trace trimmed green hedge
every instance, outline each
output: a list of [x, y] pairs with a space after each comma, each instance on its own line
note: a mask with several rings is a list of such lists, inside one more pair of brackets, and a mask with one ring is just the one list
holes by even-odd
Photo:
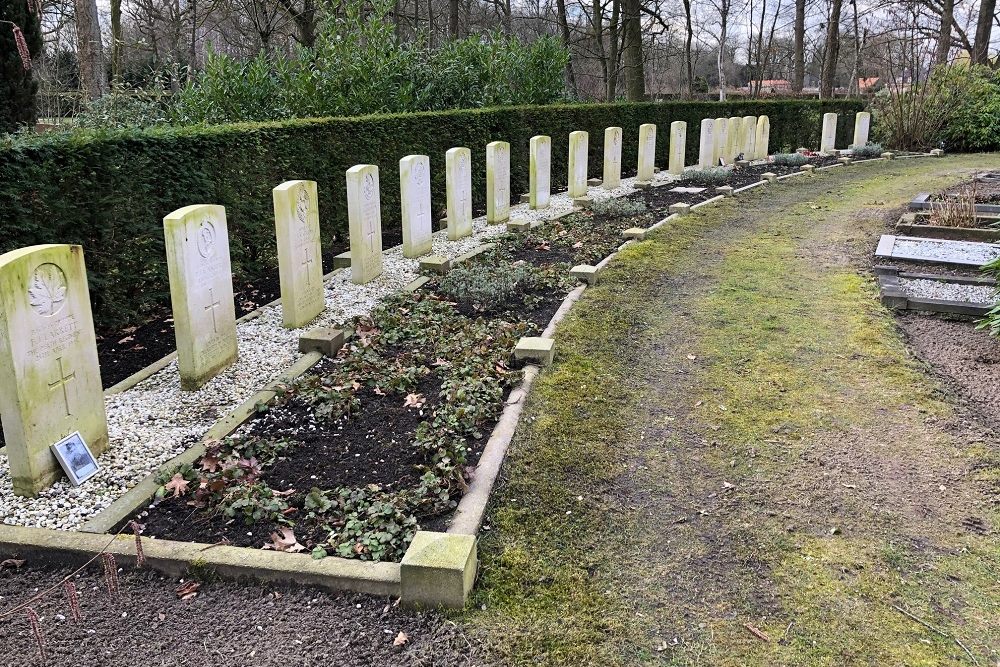
[[822, 113], [840, 112], [839, 144], [848, 144], [854, 113], [864, 108], [858, 101], [767, 101], [638, 103], [561, 105], [290, 121], [275, 123], [157, 129], [113, 135], [59, 135], [0, 150], [0, 252], [40, 243], [77, 243], [85, 247], [93, 303], [99, 327], [141, 322], [150, 312], [169, 305], [166, 263], [163, 254], [162, 217], [183, 205], [212, 202], [226, 206], [234, 270], [243, 279], [274, 272], [276, 261], [271, 188], [288, 179], [310, 179], [318, 182], [324, 244], [346, 235], [345, 170], [357, 163], [379, 164], [384, 225], [399, 224], [398, 160], [409, 153], [431, 156], [433, 201], [437, 214], [444, 215], [444, 152], [453, 146], [467, 146], [473, 150], [475, 207], [484, 205], [485, 145], [492, 140], [510, 141], [512, 192], [527, 192], [528, 139], [538, 133], [552, 136], [552, 184], [565, 183], [569, 131], [590, 131], [590, 175], [600, 175], [604, 127], [616, 125], [624, 128], [623, 165], [634, 172], [639, 124], [649, 122], [658, 124], [657, 165], [666, 165], [670, 121], [688, 121], [687, 163], [696, 161], [701, 118], [768, 114], [771, 152], [790, 151], [799, 146], [818, 147]]

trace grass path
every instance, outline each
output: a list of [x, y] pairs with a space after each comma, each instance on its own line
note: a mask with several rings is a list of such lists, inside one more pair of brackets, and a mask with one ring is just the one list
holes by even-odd
[[998, 155], [860, 165], [761, 189], [675, 222], [620, 254], [596, 289], [589, 290], [557, 332], [558, 361], [538, 382], [511, 452], [482, 543], [482, 573], [472, 610], [460, 618], [501, 665], [1000, 665], [1000, 449], [996, 435], [960, 409], [929, 370], [909, 356], [891, 317], [880, 305], [866, 264], [885, 222], [913, 194], [950, 184], [977, 166], [1000, 167]]

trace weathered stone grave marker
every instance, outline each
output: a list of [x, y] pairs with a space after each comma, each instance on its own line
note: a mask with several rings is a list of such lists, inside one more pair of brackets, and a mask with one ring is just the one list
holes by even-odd
[[715, 141], [714, 130], [715, 120], [708, 118], [701, 120], [699, 151], [699, 167], [703, 169], [714, 166], [714, 161]]
[[473, 230], [472, 213], [471, 156], [470, 149], [463, 147], [456, 147], [446, 151], [446, 187], [447, 209], [447, 235], [449, 240], [457, 240], [472, 234]]
[[868, 141], [871, 117], [870, 112], [858, 112], [856, 115], [853, 146], [860, 147], [867, 145]]
[[727, 141], [724, 149], [725, 153], [724, 156], [729, 165], [734, 162], [738, 153], [742, 138], [741, 132], [742, 124], [742, 117], [730, 117], [727, 122]]
[[685, 163], [686, 137], [687, 122], [683, 121], [673, 121], [670, 127], [670, 137], [668, 167], [668, 173], [675, 175], [683, 174]]
[[283, 324], [287, 328], [300, 328], [318, 316], [325, 309], [325, 291], [323, 283], [317, 184], [313, 181], [293, 180], [281, 184], [273, 189], [273, 200], [277, 243]]
[[754, 142], [754, 159], [762, 160], [769, 158], [769, 116], [762, 115], [757, 118]]
[[510, 144], [502, 141], [495, 141], [488, 144], [486, 148], [487, 210], [487, 223], [492, 224], [502, 223], [509, 219], [510, 205]]
[[826, 154], [832, 153], [835, 149], [838, 115], [835, 113], [826, 113], [823, 117], [822, 133], [820, 151], [821, 153]]
[[716, 118], [714, 124], [715, 145], [713, 152], [713, 162], [712, 166], [719, 166], [720, 160], [725, 158], [726, 143], [728, 142], [728, 118]]
[[543, 135], [536, 135], [529, 140], [529, 208], [534, 209], [543, 209], [549, 207], [551, 188], [551, 138]]
[[82, 246], [52, 244], [27, 247], [0, 255], [0, 411], [14, 491], [18, 495], [33, 496], [63, 475], [62, 469], [49, 447], [78, 430], [95, 455], [107, 450], [108, 437], [102, 385]]
[[604, 145], [603, 188], [608, 189], [614, 189], [620, 186], [621, 180], [622, 127], [610, 127], [605, 129]]
[[657, 129], [655, 124], [641, 124], [639, 130], [638, 158], [637, 171], [637, 181], [645, 183], [651, 182], [654, 176], [655, 162], [656, 133]]
[[181, 386], [185, 390], [196, 390], [237, 359], [237, 340], [229, 244], [225, 208], [217, 205], [191, 205], [174, 211], [164, 218], [166, 250]]
[[380, 276], [383, 270], [382, 251], [379, 173], [377, 165], [357, 165], [348, 169], [346, 173], [352, 281], [356, 284], [364, 284]]
[[757, 118], [753, 116], [743, 116], [741, 123], [740, 128], [741, 139], [738, 153], [742, 153], [744, 160], [754, 160], [754, 143], [755, 139]]
[[589, 137], [587, 131], [575, 131], [570, 133], [569, 140], [568, 179], [568, 194], [571, 198], [586, 196], [587, 192], [588, 148]]
[[432, 252], [433, 226], [431, 208], [430, 169], [429, 155], [410, 155], [400, 159], [400, 182], [403, 256], [409, 258], [417, 258]]

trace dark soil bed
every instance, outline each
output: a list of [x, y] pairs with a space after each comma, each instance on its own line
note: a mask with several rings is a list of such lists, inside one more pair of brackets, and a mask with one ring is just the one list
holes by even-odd
[[[120, 598], [110, 600], [99, 567], [90, 568], [74, 581], [79, 594], [82, 622], [73, 624], [61, 590], [34, 604], [48, 659], [43, 663], [39, 658], [37, 645], [24, 612], [0, 621], [0, 665], [19, 667], [30, 665], [100, 665], [106, 667], [133, 667], [137, 664], [172, 666], [199, 664], [222, 666], [284, 667], [288, 665], [316, 667], [413, 667], [485, 665], [459, 627], [434, 612], [409, 611], [390, 599], [353, 593], [328, 593], [314, 588], [202, 581], [194, 599], [178, 600], [179, 580], [128, 568], [120, 575]], [[41, 591], [60, 582], [71, 570], [30, 562], [20, 569], [0, 568], [0, 613]], [[405, 645], [393, 646], [401, 631], [407, 638]]]

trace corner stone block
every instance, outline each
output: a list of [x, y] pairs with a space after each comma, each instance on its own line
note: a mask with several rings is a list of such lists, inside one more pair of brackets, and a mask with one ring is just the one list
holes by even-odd
[[668, 210], [670, 214], [685, 215], [690, 214], [691, 206], [687, 203], [679, 202], [670, 205]]
[[476, 539], [474, 535], [461, 535], [427, 531], [418, 531], [406, 552], [400, 565], [401, 600], [408, 606], [444, 607], [458, 609], [463, 608], [474, 583], [478, 565]]
[[603, 180], [599, 178], [591, 178], [587, 180], [587, 185], [593, 187], [598, 187], [603, 184]]
[[584, 196], [579, 197], [573, 197], [572, 202], [574, 207], [584, 209], [588, 209], [592, 207], [593, 201], [592, 197]]
[[733, 190], [733, 186], [719, 186], [714, 190], [717, 194], [725, 196], [732, 196]]
[[646, 234], [646, 230], [638, 227], [633, 227], [623, 231], [622, 234], [626, 239], [635, 240], [644, 240]]
[[299, 337], [299, 352], [306, 353], [317, 351], [327, 357], [334, 357], [344, 345], [345, 339], [344, 331], [328, 327], [318, 327], [308, 331]]
[[890, 160], [895, 159], [895, 154], [892, 152], [883, 152], [880, 157]]
[[530, 195], [528, 194], [521, 194], [519, 198], [519, 203], [522, 204], [526, 204], [530, 203]]
[[596, 286], [598, 279], [598, 270], [595, 266], [589, 265], [576, 265], [570, 271], [570, 275], [591, 286]]
[[542, 366], [550, 366], [554, 359], [555, 340], [553, 339], [538, 337], [522, 337], [515, 346], [514, 353], [515, 359], [531, 361], [535, 362]]
[[333, 269], [336, 270], [350, 268], [351, 264], [351, 256], [349, 251], [336, 255], [333, 259]]
[[803, 165], [800, 167], [800, 171], [805, 172], [813, 172], [815, 169], [815, 165], [811, 165], [807, 164], [808, 165]]
[[651, 187], [652, 183], [648, 181], [636, 181], [633, 183], [633, 187], [638, 190], [643, 190]]
[[420, 259], [419, 264], [420, 271], [427, 271], [443, 275], [447, 273], [451, 267], [451, 260], [440, 255], [435, 254]]
[[847, 157], [842, 157], [837, 159], [837, 162], [842, 164], [847, 165], [851, 164], [853, 161], [851, 158]]
[[945, 152], [941, 149], [932, 149], [929, 153], [933, 156], [939, 157], [943, 157]]
[[761, 174], [761, 181], [774, 182], [777, 178], [777, 174], [770, 172], [766, 172]]
[[527, 220], [513, 220], [507, 222], [506, 226], [508, 231], [518, 232], [522, 232], [527, 231], [532, 227], [531, 221]]

